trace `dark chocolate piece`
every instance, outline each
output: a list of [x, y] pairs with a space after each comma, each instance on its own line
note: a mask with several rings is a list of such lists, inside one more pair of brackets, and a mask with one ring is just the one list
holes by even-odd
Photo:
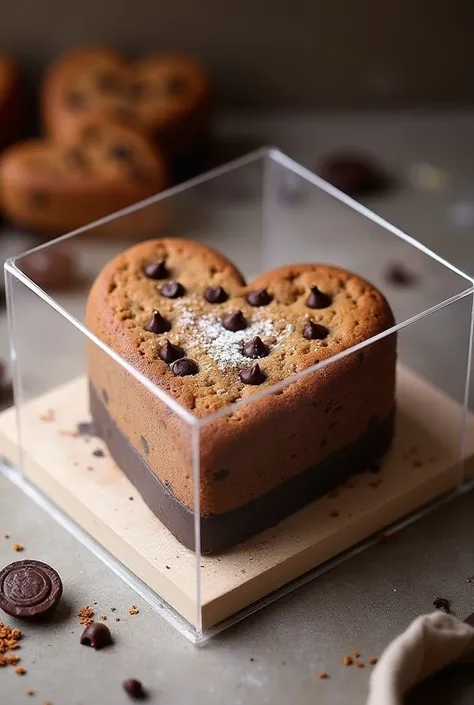
[[252, 306], [258, 307], [267, 305], [271, 302], [273, 298], [265, 288], [261, 288], [261, 289], [248, 293], [247, 299], [248, 303]]
[[86, 101], [83, 95], [75, 91], [69, 91], [65, 97], [65, 103], [67, 107], [71, 110], [77, 110], [83, 108], [85, 105]]
[[132, 148], [126, 145], [120, 144], [113, 144], [109, 149], [108, 153], [110, 158], [119, 161], [131, 163], [133, 159], [134, 154]]
[[136, 679], [128, 679], [123, 682], [123, 688], [127, 694], [134, 699], [142, 700], [146, 697], [146, 693], [140, 681]]
[[326, 327], [320, 324], [316, 323], [312, 321], [308, 321], [305, 325], [303, 331], [303, 336], [308, 340], [321, 340], [325, 339], [328, 335], [329, 331]]
[[227, 293], [223, 287], [216, 285], [218, 286], [212, 286], [207, 289], [204, 295], [205, 299], [211, 304], [220, 303], [227, 301], [228, 297]]
[[[394, 431], [395, 414], [393, 410], [384, 418], [373, 418], [362, 435], [358, 439], [275, 487], [267, 493], [236, 509], [219, 515], [201, 515], [201, 549], [204, 555], [219, 553], [263, 530], [273, 526], [286, 517], [369, 467], [388, 450]], [[190, 549], [195, 549], [194, 512], [173, 497], [171, 485], [162, 482], [117, 426], [94, 387], [90, 383], [90, 405], [92, 417], [100, 435], [106, 441], [111, 456], [134, 485], [152, 511], [184, 546]]]
[[327, 294], [323, 292], [316, 286], [310, 286], [311, 292], [306, 301], [306, 305], [310, 308], [315, 309], [319, 309], [326, 308], [330, 306], [332, 302], [332, 298]]
[[340, 190], [352, 196], [364, 194], [377, 191], [384, 188], [387, 184], [387, 180], [381, 169], [366, 155], [350, 154], [336, 154], [322, 162], [321, 166], [318, 170], [320, 176]]
[[255, 359], [265, 357], [269, 354], [269, 349], [267, 345], [263, 342], [259, 336], [255, 336], [252, 340], [244, 344], [242, 351], [244, 356]]
[[83, 645], [89, 646], [97, 650], [112, 644], [111, 634], [109, 629], [103, 622], [91, 622], [84, 630], [80, 638], [80, 643]]
[[265, 381], [266, 377], [265, 373], [261, 369], [257, 362], [250, 368], [240, 371], [239, 375], [239, 379], [245, 384], [250, 385], [260, 385]]
[[153, 313], [152, 317], [146, 325], [145, 330], [152, 333], [159, 334], [167, 332], [171, 329], [171, 323], [161, 315], [156, 309]]
[[388, 267], [385, 276], [386, 281], [394, 286], [407, 287], [411, 287], [416, 283], [417, 279], [416, 275], [405, 267], [405, 265], [398, 263], [394, 263]]
[[161, 280], [167, 278], [170, 274], [168, 270], [164, 258], [157, 261], [158, 262], [148, 264], [144, 269], [145, 277], [155, 280]]
[[31, 620], [46, 619], [51, 615], [61, 599], [63, 588], [60, 576], [52, 567], [42, 562], [33, 560], [22, 560], [7, 565], [0, 573], [0, 608], [9, 615], [20, 619]]
[[165, 340], [167, 341], [160, 347], [158, 351], [158, 355], [160, 359], [169, 364], [175, 361], [184, 357], [185, 353], [181, 347], [173, 345], [169, 340]]
[[96, 457], [105, 457], [105, 454], [103, 450], [101, 449], [96, 449], [91, 453]]
[[182, 358], [177, 360], [171, 364], [171, 370], [175, 376], [189, 376], [197, 374], [199, 370], [198, 364], [193, 360], [189, 358]]
[[75, 168], [82, 168], [87, 165], [87, 161], [83, 152], [77, 147], [72, 147], [65, 152], [64, 159], [68, 167]]
[[236, 310], [231, 312], [223, 319], [222, 323], [224, 328], [232, 332], [236, 332], [247, 328], [247, 322], [241, 310]]
[[167, 298], [173, 299], [181, 297], [185, 294], [185, 289], [183, 285], [179, 282], [175, 281], [168, 281], [161, 289], [161, 294]]
[[95, 427], [92, 422], [81, 422], [77, 424], [77, 431], [80, 436], [92, 436], [92, 437], [97, 435]]
[[451, 614], [450, 602], [448, 599], [444, 598], [436, 598], [433, 603], [433, 605], [435, 609], [445, 611], [447, 614]]

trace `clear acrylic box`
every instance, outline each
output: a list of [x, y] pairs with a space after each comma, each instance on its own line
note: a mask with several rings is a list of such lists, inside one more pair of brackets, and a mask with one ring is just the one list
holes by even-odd
[[[29, 252], [6, 262], [5, 268], [16, 408], [0, 415], [0, 448], [8, 476], [38, 500], [195, 643], [201, 643], [210, 636], [313, 577], [436, 505], [437, 501], [470, 487], [472, 443], [469, 406], [473, 281], [420, 244], [275, 149], [262, 149], [112, 216], [46, 244], [37, 249], [71, 248], [88, 275], [84, 287], [61, 293], [44, 290], [26, 276]], [[195, 240], [218, 249], [238, 266], [248, 281], [268, 269], [299, 262], [324, 262], [347, 268], [376, 285], [387, 297], [397, 321], [393, 327], [307, 369], [295, 365], [292, 375], [199, 418], [91, 332], [84, 323], [89, 286], [104, 264], [127, 246], [123, 239], [113, 239], [114, 229], [134, 242], [165, 235]], [[359, 434], [373, 422], [365, 408], [377, 390], [364, 384], [364, 365], [397, 342], [395, 438], [379, 465], [362, 468], [352, 445], [353, 468], [328, 465], [311, 504], [292, 506], [293, 485], [283, 485], [305, 470], [304, 461], [316, 450], [322, 460], [337, 451], [341, 426], [354, 426]], [[261, 409], [293, 393], [306, 380], [324, 391], [307, 401], [310, 431], [301, 431], [292, 409], [279, 402], [279, 412], [262, 417]], [[205, 552], [229, 532], [266, 524], [271, 526], [232, 547], [209, 556]], [[395, 263], [408, 267], [417, 277], [403, 286], [386, 279], [387, 268]], [[258, 474], [262, 495], [275, 486], [281, 490], [275, 504], [260, 503], [254, 480]], [[91, 410], [106, 442], [81, 431], [80, 424], [91, 420]], [[243, 420], [243, 431], [217, 447], [214, 439]], [[270, 525], [286, 501], [294, 511], [276, 525]], [[228, 508], [219, 516], [206, 511], [214, 502]], [[384, 428], [379, 428], [369, 445], [383, 444]], [[238, 496], [244, 507], [257, 500], [250, 510], [237, 515]], [[175, 534], [171, 533], [146, 505], [151, 505]], [[133, 471], [140, 493], [126, 476]], [[351, 404], [351, 417], [343, 416], [346, 405]], [[337, 379], [325, 393], [326, 379]]]

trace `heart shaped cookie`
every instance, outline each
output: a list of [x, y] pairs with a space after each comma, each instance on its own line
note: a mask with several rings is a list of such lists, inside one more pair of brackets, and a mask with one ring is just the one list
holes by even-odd
[[0, 159], [0, 201], [5, 214], [17, 225], [60, 235], [95, 220], [162, 190], [168, 183], [167, 168], [157, 148], [136, 131], [118, 124], [92, 121], [84, 125], [71, 142], [59, 144], [47, 139], [32, 140], [12, 146]]
[[[394, 334], [302, 378], [288, 386], [206, 423], [197, 431], [199, 451], [191, 444], [192, 428], [96, 346], [89, 346], [88, 359], [92, 415], [114, 458], [138, 488], [148, 504], [183, 544], [193, 547], [194, 473], [200, 477], [201, 550], [217, 552], [276, 522], [355, 473], [364, 470], [387, 450], [393, 432], [396, 338]], [[327, 265], [305, 264], [288, 266], [263, 274], [248, 286], [235, 266], [221, 255], [200, 243], [165, 238], [140, 244], [119, 255], [101, 271], [89, 295], [86, 322], [91, 331], [140, 372], [200, 419], [250, 396], [393, 326], [393, 317], [387, 302], [375, 288], [351, 272]]]
[[207, 135], [209, 119], [209, 83], [204, 70], [189, 57], [177, 54], [157, 54], [129, 64], [119, 53], [106, 48], [87, 47], [74, 50], [60, 57], [50, 68], [45, 78], [42, 91], [42, 109], [46, 130], [57, 140], [70, 139], [84, 120], [106, 118], [126, 124], [157, 140], [162, 149], [173, 158], [186, 156], [198, 149]]

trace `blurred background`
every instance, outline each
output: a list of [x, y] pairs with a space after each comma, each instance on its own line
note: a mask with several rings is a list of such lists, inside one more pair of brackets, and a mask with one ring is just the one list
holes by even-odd
[[[468, 0], [450, 2], [391, 0], [265, 2], [261, 0], [181, 2], [86, 0], [74, 5], [58, 0], [20, 0], [1, 9], [0, 50], [9, 65], [0, 74], [0, 140], [5, 151], [0, 156], [0, 256], [5, 259], [259, 147], [272, 144], [469, 273], [474, 273], [474, 47], [471, 36], [474, 23], [474, 4]], [[56, 248], [21, 263], [25, 272], [45, 290], [65, 290], [64, 305], [76, 312], [71, 285], [82, 282], [87, 287], [101, 264], [130, 241], [145, 236], [127, 223], [126, 232], [97, 229], [85, 244]], [[398, 311], [415, 289], [420, 297], [430, 284], [416, 262], [388, 254], [380, 259], [375, 281], [385, 283]], [[187, 224], [159, 213], [145, 235], [198, 233], [202, 210], [180, 200], [180, 218], [186, 212]], [[245, 168], [239, 182], [226, 184], [226, 195], [241, 213], [244, 195], [255, 188]], [[84, 131], [90, 121], [105, 125], [100, 149], [89, 142]], [[286, 200], [295, 208], [305, 208], [297, 180], [286, 185]], [[244, 246], [230, 236], [224, 250], [238, 256]], [[0, 355], [7, 355], [4, 315]], [[185, 64], [170, 60], [170, 53], [184, 57]], [[91, 47], [102, 47], [100, 56], [88, 53]], [[148, 64], [142, 60], [151, 53], [156, 58]]]

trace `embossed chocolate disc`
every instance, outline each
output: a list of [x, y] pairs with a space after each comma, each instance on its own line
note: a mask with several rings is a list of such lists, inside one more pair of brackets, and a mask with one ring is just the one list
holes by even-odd
[[0, 608], [10, 615], [18, 618], [29, 619], [38, 619], [49, 615], [58, 604], [62, 594], [63, 587], [60, 577], [56, 571], [48, 565], [39, 561], [31, 560], [24, 560], [8, 564], [0, 573]]

